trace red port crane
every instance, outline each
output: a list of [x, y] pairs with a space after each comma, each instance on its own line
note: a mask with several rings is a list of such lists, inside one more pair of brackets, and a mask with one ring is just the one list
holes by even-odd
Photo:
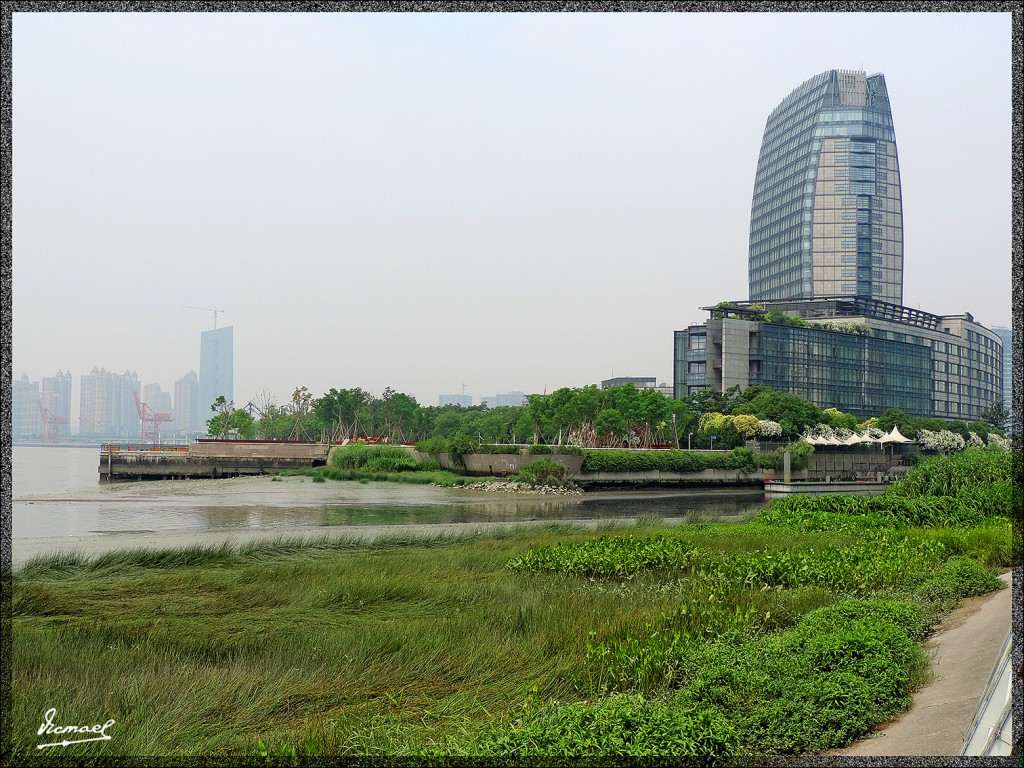
[[54, 416], [50, 414], [49, 409], [43, 405], [42, 398], [37, 401], [42, 421], [43, 429], [43, 438], [44, 442], [51, 443], [59, 442], [60, 438], [61, 427], [69, 424], [69, 419], [65, 416]]
[[137, 392], [134, 396], [138, 414], [141, 424], [141, 443], [151, 442], [158, 445], [160, 437], [160, 422], [170, 422], [173, 418], [173, 414], [166, 412], [154, 412], [152, 408], [147, 404], [140, 401]]

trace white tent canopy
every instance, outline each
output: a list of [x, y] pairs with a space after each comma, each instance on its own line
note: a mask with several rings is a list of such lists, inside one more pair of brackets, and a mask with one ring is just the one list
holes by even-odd
[[892, 431], [882, 436], [878, 442], [883, 443], [910, 443], [914, 441], [902, 435], [899, 431], [898, 426], [894, 426]]

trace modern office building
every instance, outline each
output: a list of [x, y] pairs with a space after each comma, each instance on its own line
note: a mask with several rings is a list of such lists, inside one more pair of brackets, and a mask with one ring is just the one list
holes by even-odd
[[884, 76], [880, 74], [868, 76], [862, 71], [829, 70], [806, 81], [786, 97], [768, 117], [755, 178], [749, 237], [749, 297], [752, 302], [836, 296], [861, 296], [896, 304], [902, 303], [903, 267], [902, 205], [899, 167], [893, 123]]
[[666, 383], [658, 383], [656, 377], [626, 377], [615, 377], [601, 381], [600, 385], [603, 390], [622, 385], [631, 384], [638, 389], [655, 389], [668, 398], [673, 396], [673, 386]]
[[800, 396], [824, 408], [833, 407], [862, 419], [879, 415], [887, 408], [898, 407], [909, 415], [973, 422], [1001, 396], [1003, 385], [1003, 347], [996, 333], [975, 322], [970, 314], [940, 316], [875, 300], [856, 298], [798, 300], [767, 304], [768, 308], [802, 320], [807, 326], [765, 321], [765, 304], [736, 303], [728, 308], [706, 307], [710, 320], [675, 333], [675, 397], [681, 398], [707, 388], [721, 392], [735, 386], [765, 385]]
[[1014, 396], [1012, 354], [1013, 356], [1013, 334], [1011, 329], [997, 326], [992, 329], [999, 337], [1003, 346], [1003, 376], [1002, 401], [1008, 415], [1006, 426], [1008, 430], [1013, 426], [1015, 417]]
[[999, 335], [975, 322], [971, 314], [937, 315], [902, 306], [903, 272], [902, 205], [894, 129], [884, 76], [832, 69], [808, 80], [787, 96], [768, 118], [758, 164], [752, 207], [748, 259], [750, 300], [706, 307], [710, 320], [674, 333], [673, 395], [680, 399], [703, 389], [719, 391], [759, 384], [796, 394], [824, 408], [834, 407], [863, 419], [897, 406], [910, 415], [971, 422], [1004, 395], [1004, 348]]
[[186, 433], [200, 430], [198, 403], [198, 375], [193, 371], [189, 371], [182, 378], [175, 382], [173, 409], [174, 414], [173, 429], [177, 432]]
[[451, 405], [467, 408], [472, 407], [472, 395], [462, 394], [448, 394], [439, 396], [438, 403], [439, 407]]
[[233, 402], [233, 326], [204, 331], [201, 335], [200, 366], [198, 388], [198, 408], [200, 424], [205, 424], [213, 415], [211, 407], [218, 397], [224, 396], [227, 402]]

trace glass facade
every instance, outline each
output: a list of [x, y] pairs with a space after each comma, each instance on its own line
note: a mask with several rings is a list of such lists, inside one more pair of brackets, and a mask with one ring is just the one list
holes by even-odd
[[896, 407], [911, 415], [926, 416], [931, 415], [932, 397], [932, 361], [930, 347], [838, 332], [763, 323], [758, 323], [750, 354], [751, 372], [749, 384], [763, 384], [782, 391], [788, 391], [812, 402], [863, 418], [881, 415], [887, 408]]
[[[725, 312], [716, 307], [706, 307], [713, 315], [707, 323], [676, 332], [674, 393], [678, 399], [704, 388], [723, 391], [732, 386], [764, 385], [801, 396], [823, 408], [834, 407], [863, 419], [879, 415], [892, 406], [911, 415], [972, 422], [1002, 397], [1004, 384], [1004, 347], [997, 333], [976, 323], [971, 315], [941, 316], [875, 301], [821, 299], [767, 303], [767, 307], [807, 318], [808, 327], [763, 322], [759, 317], [765, 310], [753, 310], [750, 303], [735, 303]], [[860, 327], [860, 333], [818, 327], [819, 322]]]
[[201, 335], [200, 366], [198, 385], [198, 408], [200, 428], [204, 428], [206, 423], [214, 414], [211, 407], [219, 396], [224, 396], [228, 403], [233, 402], [233, 326], [205, 331]]
[[759, 159], [752, 203], [749, 248], [749, 300], [761, 301], [830, 296], [862, 296], [897, 304], [902, 303], [903, 245], [900, 176], [893, 125], [884, 76], [855, 71], [832, 70], [813, 77], [794, 90], [768, 117]]

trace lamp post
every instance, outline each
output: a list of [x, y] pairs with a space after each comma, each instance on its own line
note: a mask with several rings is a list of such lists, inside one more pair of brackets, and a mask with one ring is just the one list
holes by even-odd
[[715, 435], [711, 435], [711, 450], [714, 450], [714, 441], [716, 440], [717, 436]]
[[678, 436], [677, 429], [677, 414], [673, 412], [672, 417], [674, 437], [675, 449], [678, 450], [679, 446]]
[[691, 431], [688, 435], [688, 451], [692, 449], [691, 445], [693, 433]]

